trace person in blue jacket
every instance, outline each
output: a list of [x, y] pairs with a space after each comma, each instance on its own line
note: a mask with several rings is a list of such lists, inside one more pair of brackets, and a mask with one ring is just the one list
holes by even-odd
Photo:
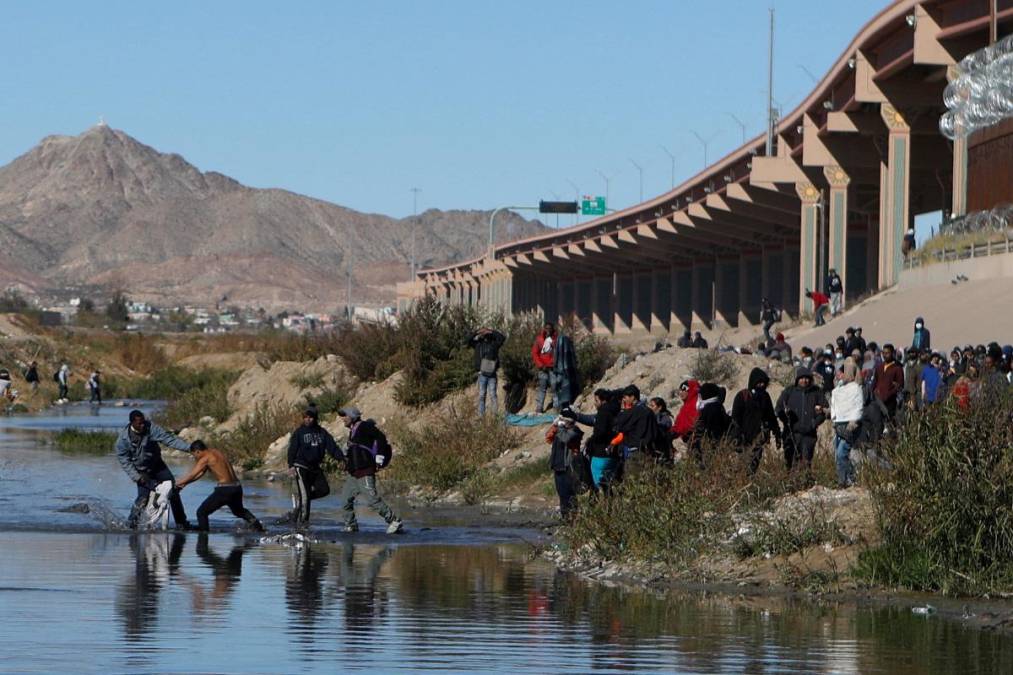
[[176, 528], [184, 530], [194, 529], [188, 521], [183, 504], [175, 487], [174, 477], [162, 458], [160, 444], [179, 450], [190, 451], [191, 444], [146, 419], [144, 412], [134, 409], [129, 414], [129, 424], [120, 431], [114, 446], [117, 458], [124, 471], [137, 487], [137, 495], [128, 519], [128, 526], [136, 529], [138, 519], [146, 504], [150, 493], [163, 481], [173, 482], [173, 489], [170, 493], [169, 502]]

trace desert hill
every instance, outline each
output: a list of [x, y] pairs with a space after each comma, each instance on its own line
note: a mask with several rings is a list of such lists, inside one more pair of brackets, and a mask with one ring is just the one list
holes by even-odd
[[[427, 211], [414, 220], [363, 213], [284, 190], [250, 188], [221, 173], [200, 171], [179, 155], [159, 152], [123, 132], [100, 124], [77, 136], [50, 136], [0, 170], [0, 283], [32, 287], [40, 291], [76, 286], [122, 289], [135, 298], [164, 303], [212, 303], [227, 297], [229, 304], [331, 310], [344, 303], [347, 265], [351, 259], [354, 279], [353, 302], [393, 300], [393, 284], [408, 277], [412, 226], [416, 222], [419, 266], [439, 265], [478, 256], [486, 244], [488, 211]], [[498, 219], [497, 238], [506, 241], [542, 232], [544, 225], [507, 212]]]

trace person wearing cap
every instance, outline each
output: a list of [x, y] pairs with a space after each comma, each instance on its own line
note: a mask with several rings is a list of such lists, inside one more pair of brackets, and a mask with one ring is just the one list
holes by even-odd
[[799, 461], [808, 469], [811, 465], [816, 446], [818, 427], [826, 420], [827, 404], [823, 391], [813, 383], [812, 373], [806, 367], [799, 367], [796, 371], [794, 384], [784, 389], [775, 406], [775, 413], [784, 426], [782, 437], [786, 464], [789, 470]]
[[357, 407], [349, 406], [337, 411], [349, 434], [345, 458], [345, 468], [349, 475], [342, 486], [341, 497], [344, 513], [344, 532], [357, 532], [358, 526], [355, 511], [355, 503], [358, 496], [365, 496], [368, 506], [379, 514], [387, 524], [387, 534], [394, 534], [403, 531], [403, 522], [386, 503], [378, 492], [376, 477], [377, 470], [382, 458], [382, 452], [388, 452], [390, 447], [385, 436], [372, 419], [363, 420], [361, 412]]
[[[126, 474], [137, 485], [137, 495], [128, 518], [129, 527], [136, 528], [140, 514], [147, 504], [149, 495], [161, 482], [170, 481], [175, 488], [174, 477], [162, 458], [160, 444], [179, 450], [189, 451], [191, 444], [146, 419], [143, 412], [135, 409], [130, 412], [128, 425], [120, 431], [114, 445], [117, 460]], [[169, 494], [169, 503], [177, 529], [189, 530], [193, 529], [187, 518], [184, 507], [177, 491], [173, 489]]]
[[344, 457], [330, 433], [320, 425], [318, 412], [315, 407], [309, 407], [303, 414], [302, 424], [290, 436], [287, 457], [290, 476], [293, 478], [293, 510], [289, 519], [297, 526], [306, 526], [309, 520], [311, 501], [325, 497], [331, 492], [321, 465], [326, 455], [330, 455], [339, 461], [344, 461]]
[[835, 435], [834, 444], [838, 486], [842, 488], [850, 487], [854, 482], [854, 470], [850, 457], [851, 449], [859, 439], [864, 406], [864, 392], [860, 381], [861, 377], [859, 367], [852, 358], [847, 357], [842, 369], [841, 385], [834, 389], [830, 398], [830, 417], [834, 427]]
[[197, 509], [198, 530], [206, 533], [209, 529], [209, 516], [220, 508], [227, 506], [235, 516], [247, 522], [253, 530], [263, 532], [264, 528], [260, 521], [244, 506], [242, 486], [231, 464], [221, 450], [207, 447], [203, 441], [197, 439], [190, 446], [195, 462], [192, 470], [177, 482], [176, 489], [181, 490], [186, 486], [198, 480], [209, 470], [217, 481], [216, 487]]
[[844, 292], [842, 279], [834, 268], [829, 270], [825, 285], [825, 291], [829, 294], [830, 312], [832, 317], [836, 317], [841, 312], [843, 305], [843, 298]]

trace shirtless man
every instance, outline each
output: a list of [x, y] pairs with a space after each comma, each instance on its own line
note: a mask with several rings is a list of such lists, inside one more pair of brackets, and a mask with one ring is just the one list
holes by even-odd
[[242, 487], [230, 463], [219, 449], [210, 449], [199, 439], [191, 445], [195, 461], [193, 469], [176, 483], [176, 489], [181, 490], [187, 485], [200, 479], [209, 469], [218, 482], [217, 486], [197, 510], [198, 531], [209, 531], [209, 516], [224, 506], [228, 506], [234, 515], [247, 521], [255, 531], [264, 531], [263, 525], [243, 504], [243, 494]]

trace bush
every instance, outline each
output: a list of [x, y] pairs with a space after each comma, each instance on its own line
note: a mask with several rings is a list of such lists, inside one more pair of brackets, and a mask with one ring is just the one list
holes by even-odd
[[327, 414], [336, 413], [342, 406], [350, 401], [352, 397], [352, 389], [342, 382], [332, 387], [323, 390], [317, 395], [309, 397], [307, 401], [307, 406], [311, 403], [315, 405], [320, 414]]
[[350, 373], [362, 381], [384, 380], [398, 370], [398, 358], [401, 347], [397, 328], [392, 325], [361, 324], [363, 325], [344, 327], [338, 334], [334, 352], [341, 360]]
[[136, 372], [144, 374], [150, 374], [167, 366], [168, 359], [153, 337], [139, 334], [123, 335], [117, 338], [114, 348], [114, 353], [127, 368]]
[[212, 439], [214, 446], [223, 450], [230, 461], [246, 470], [256, 469], [263, 465], [264, 455], [271, 444], [294, 429], [302, 419], [298, 410], [283, 406], [260, 403], [254, 412], [239, 422], [234, 431], [215, 435]]
[[228, 391], [238, 378], [239, 372], [215, 369], [192, 370], [178, 366], [170, 366], [153, 374], [150, 378], [130, 383], [123, 393], [129, 398], [169, 401], [167, 407], [159, 416], [159, 420], [171, 428], [180, 428], [195, 424], [201, 417], [210, 416], [220, 423], [232, 414], [227, 398]]
[[1013, 449], [1011, 438], [1011, 413], [1013, 402], [1009, 393], [984, 390], [966, 412], [955, 407], [952, 402], [930, 408], [922, 414], [911, 416], [894, 442], [885, 444], [884, 451], [889, 460], [889, 466], [867, 464], [861, 479], [868, 485], [874, 500], [882, 534], [882, 545], [862, 556], [856, 574], [874, 583], [949, 594], [978, 594], [1013, 591]]
[[507, 450], [518, 447], [521, 441], [520, 433], [494, 416], [478, 417], [474, 405], [469, 403], [462, 406], [460, 410], [451, 408], [438, 425], [430, 424], [415, 428], [402, 424], [393, 424], [388, 430], [391, 441], [395, 448], [395, 454], [388, 472], [392, 478], [408, 484], [421, 486], [437, 493], [443, 493], [455, 488], [478, 472], [482, 466]]
[[325, 378], [322, 373], [317, 372], [315, 373], [301, 374], [291, 377], [289, 381], [295, 387], [301, 390], [317, 388], [323, 386]]
[[733, 513], [767, 507], [774, 499], [810, 485], [813, 480], [825, 485], [834, 485], [833, 459], [828, 452], [817, 452], [811, 476], [800, 470], [788, 472], [779, 457], [769, 452], [755, 477], [748, 476], [748, 456], [737, 454], [727, 443], [705, 451], [705, 469], [690, 461], [684, 461], [673, 467], [663, 467], [650, 462], [634, 467], [606, 500], [590, 493], [579, 498], [577, 511], [562, 532], [563, 539], [574, 549], [589, 547], [597, 556], [612, 560], [642, 560], [684, 565], [729, 540], [733, 527]]
[[58, 450], [64, 453], [71, 454], [98, 455], [109, 455], [113, 454], [117, 434], [111, 432], [97, 431], [84, 431], [76, 429], [65, 429], [56, 434], [54, 442]]
[[692, 377], [702, 383], [716, 383], [727, 387], [733, 385], [739, 371], [739, 365], [736, 359], [725, 353], [707, 349], [699, 349], [691, 371]]

